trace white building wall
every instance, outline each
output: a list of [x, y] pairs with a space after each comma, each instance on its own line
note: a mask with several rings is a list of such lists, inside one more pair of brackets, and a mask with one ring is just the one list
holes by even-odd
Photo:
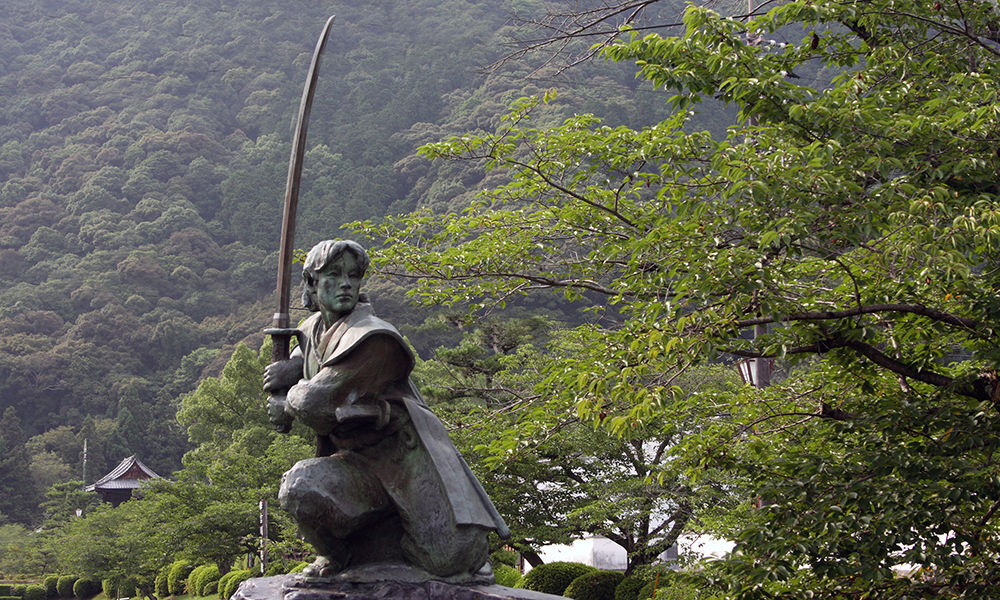
[[[627, 553], [621, 546], [602, 536], [588, 536], [569, 545], [552, 545], [543, 547], [539, 552], [539, 556], [546, 563], [559, 561], [580, 563], [596, 567], [603, 570], [625, 571], [627, 567]], [[730, 552], [734, 546], [732, 542], [716, 539], [709, 536], [686, 536], [679, 540], [679, 553], [692, 553], [705, 557], [721, 557]], [[660, 555], [660, 560], [667, 563], [676, 560], [677, 551], [669, 551]]]

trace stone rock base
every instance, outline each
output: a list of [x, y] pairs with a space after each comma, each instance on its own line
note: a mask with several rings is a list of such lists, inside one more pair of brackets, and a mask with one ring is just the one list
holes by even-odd
[[314, 582], [305, 582], [300, 576], [283, 575], [271, 577], [250, 579], [242, 583], [230, 600], [562, 600], [563, 597], [538, 592], [495, 585], [473, 586], [459, 585], [436, 581], [412, 582], [400, 581], [348, 582], [318, 584]]

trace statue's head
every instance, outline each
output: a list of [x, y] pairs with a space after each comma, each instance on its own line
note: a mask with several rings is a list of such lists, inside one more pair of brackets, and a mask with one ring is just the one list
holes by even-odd
[[[318, 311], [322, 309], [321, 303], [325, 300], [327, 304], [338, 301], [321, 289], [322, 280], [333, 272], [343, 270], [346, 264], [351, 267], [352, 274], [356, 276], [360, 287], [360, 280], [365, 274], [370, 262], [367, 253], [358, 243], [348, 240], [328, 240], [319, 243], [313, 247], [307, 255], [302, 271], [303, 285], [302, 303], [304, 307], [311, 311]], [[350, 311], [358, 301], [366, 302], [367, 298], [358, 291], [354, 290], [354, 300], [346, 312]]]

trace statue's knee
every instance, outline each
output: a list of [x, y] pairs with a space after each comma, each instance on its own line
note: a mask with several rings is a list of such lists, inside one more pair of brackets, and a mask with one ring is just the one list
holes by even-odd
[[410, 536], [404, 536], [403, 545], [404, 552], [412, 562], [427, 571], [439, 576], [450, 576], [463, 573], [475, 573], [483, 566], [488, 558], [488, 529], [471, 525], [460, 525], [450, 532], [440, 532], [432, 538], [417, 540]]
[[292, 515], [299, 524], [328, 531], [330, 535], [343, 536], [351, 534], [385, 509], [388, 504], [388, 499], [380, 483], [354, 465], [335, 456], [302, 460], [284, 475], [279, 492], [279, 500], [281, 507]]

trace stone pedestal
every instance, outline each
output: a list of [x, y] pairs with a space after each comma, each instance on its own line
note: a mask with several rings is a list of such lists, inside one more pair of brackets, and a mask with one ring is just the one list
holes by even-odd
[[410, 582], [404, 581], [378, 581], [353, 583], [343, 582], [316, 583], [294, 575], [284, 575], [271, 577], [250, 579], [240, 585], [231, 600], [566, 600], [562, 597], [533, 591], [496, 585], [467, 586], [436, 581]]

